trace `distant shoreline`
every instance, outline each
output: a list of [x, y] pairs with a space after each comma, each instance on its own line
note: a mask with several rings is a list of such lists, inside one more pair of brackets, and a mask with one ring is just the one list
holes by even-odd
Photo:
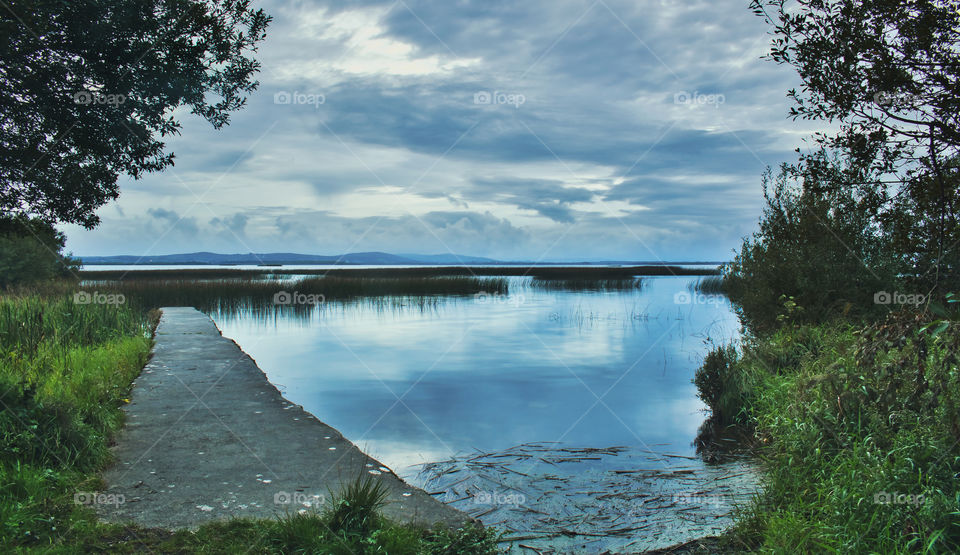
[[612, 279], [642, 276], [710, 276], [719, 274], [719, 270], [710, 267], [692, 268], [674, 265], [610, 266], [545, 266], [459, 266], [434, 266], [357, 268], [344, 267], [315, 269], [274, 267], [254, 268], [191, 268], [169, 269], [81, 270], [78, 275], [83, 279], [106, 280], [158, 278], [158, 279], [239, 278], [273, 275], [335, 275], [341, 277], [412, 277], [471, 276], [530, 276], [544, 278], [597, 278]]

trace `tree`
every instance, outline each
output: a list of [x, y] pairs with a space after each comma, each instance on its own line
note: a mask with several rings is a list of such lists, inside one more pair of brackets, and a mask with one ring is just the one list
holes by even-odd
[[866, 316], [883, 308], [874, 303], [874, 294], [892, 290], [898, 267], [887, 240], [870, 216], [869, 206], [877, 200], [870, 194], [859, 194], [855, 189], [836, 185], [849, 182], [873, 182], [874, 178], [869, 171], [849, 165], [849, 160], [821, 150], [801, 166], [783, 165], [775, 177], [769, 169], [764, 176], [763, 183], [766, 204], [757, 233], [746, 239], [733, 261], [725, 267], [725, 287], [748, 329], [762, 333], [776, 329], [784, 316], [799, 321], [817, 322], [834, 319], [840, 316], [859, 317]]
[[[886, 211], [881, 218], [883, 228], [890, 240], [893, 250], [898, 253], [902, 263], [902, 272], [921, 288], [931, 289], [940, 283], [955, 291], [960, 275], [960, 225], [955, 218], [939, 219], [939, 208], [944, 205], [960, 207], [960, 159], [949, 159], [942, 164], [942, 181], [945, 185], [942, 189], [934, 176], [921, 175], [907, 181], [904, 185], [902, 193], [892, 200], [891, 209]], [[942, 236], [948, 241], [942, 248], [939, 241]]]
[[253, 78], [260, 65], [252, 57], [271, 19], [261, 10], [252, 10], [249, 0], [25, 0], [0, 4], [0, 125], [0, 214], [31, 215], [49, 222], [70, 222], [93, 228], [100, 221], [93, 211], [118, 195], [117, 178], [123, 174], [137, 178], [173, 164], [174, 154], [166, 151], [162, 138], [179, 133], [178, 108], [186, 107], [218, 129], [229, 123], [229, 114], [245, 105], [247, 95], [259, 85]]
[[47, 222], [22, 216], [0, 217], [0, 289], [16, 284], [26, 283], [67, 276], [79, 269], [79, 262], [62, 254], [66, 239], [64, 235]]
[[833, 136], [819, 135], [818, 140], [824, 146], [843, 151], [856, 166], [869, 167], [887, 178], [874, 184], [876, 197], [886, 201], [873, 207], [875, 219], [895, 220], [895, 211], [909, 205], [923, 210], [914, 214], [912, 235], [927, 235], [917, 240], [928, 252], [913, 257], [934, 264], [933, 273], [941, 279], [949, 277], [957, 268], [941, 268], [947, 259], [956, 259], [958, 210], [956, 167], [948, 162], [960, 156], [960, 2], [920, 0], [753, 0], [750, 7], [774, 27], [769, 57], [778, 63], [791, 65], [797, 70], [803, 85], [787, 94], [797, 103], [790, 111], [791, 117], [839, 122], [841, 130]]

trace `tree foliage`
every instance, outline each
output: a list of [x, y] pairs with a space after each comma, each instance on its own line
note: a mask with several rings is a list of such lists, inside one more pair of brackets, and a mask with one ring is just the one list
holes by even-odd
[[774, 330], [782, 320], [823, 321], [843, 315], [862, 316], [877, 310], [872, 295], [890, 288], [897, 272], [896, 259], [869, 212], [877, 200], [868, 187], [862, 194], [853, 188], [838, 185], [853, 180], [871, 181], [870, 172], [849, 166], [843, 158], [820, 152], [802, 167], [783, 165], [776, 176], [769, 169], [762, 180], [766, 202], [759, 229], [752, 237], [745, 239], [734, 259], [725, 269], [725, 285], [748, 327], [757, 332]]
[[66, 239], [64, 235], [47, 222], [20, 216], [10, 217], [0, 217], [0, 289], [16, 284], [33, 282], [58, 277], [71, 275], [79, 266], [78, 262], [62, 254]]
[[959, 209], [957, 161], [960, 157], [960, 2], [953, 0], [753, 0], [750, 7], [772, 25], [773, 35], [769, 57], [776, 62], [795, 67], [803, 85], [787, 94], [796, 101], [789, 114], [797, 118], [838, 122], [840, 130], [835, 134], [816, 137], [823, 147], [843, 152], [855, 167], [865, 167], [883, 178], [867, 184], [850, 181], [842, 184], [849, 187], [873, 186], [876, 203], [869, 207], [872, 216], [888, 225], [886, 231], [909, 239], [913, 245], [900, 241], [905, 261], [932, 265], [927, 268], [912, 268], [915, 277], [932, 276], [936, 285], [956, 278], [957, 245], [960, 240], [957, 215]]
[[29, 214], [51, 222], [70, 222], [93, 228], [99, 221], [93, 210], [118, 196], [117, 178], [122, 174], [137, 178], [173, 164], [173, 153], [166, 151], [163, 138], [180, 132], [179, 115], [188, 110], [218, 128], [228, 124], [230, 113], [244, 106], [247, 95], [259, 85], [253, 78], [260, 65], [252, 57], [270, 19], [262, 10], [251, 9], [249, 0], [24, 0], [0, 5], [0, 150], [0, 213]]

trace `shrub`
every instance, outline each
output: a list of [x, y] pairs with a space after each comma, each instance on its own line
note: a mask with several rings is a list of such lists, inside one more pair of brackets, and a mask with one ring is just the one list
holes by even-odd
[[0, 221], [0, 288], [6, 288], [12, 285], [35, 282], [65, 276], [79, 269], [79, 263], [60, 253], [65, 245], [65, 236], [50, 225], [42, 221], [21, 217], [1, 216]]
[[825, 322], [842, 316], [860, 318], [882, 314], [885, 307], [873, 303], [876, 292], [895, 290], [897, 263], [868, 209], [861, 206], [870, 202], [842, 182], [844, 169], [836, 162], [827, 160], [837, 174], [811, 173], [800, 167], [783, 166], [775, 178], [768, 169], [763, 181], [766, 204], [758, 232], [744, 241], [734, 260], [723, 268], [725, 287], [747, 327], [755, 333], [767, 333], [779, 327], [786, 297], [803, 311], [794, 310], [795, 322]]
[[736, 401], [731, 403], [735, 398], [738, 402], [743, 399], [743, 392], [737, 383], [736, 374], [739, 370], [736, 366], [739, 357], [735, 347], [731, 345], [717, 347], [708, 352], [701, 367], [696, 371], [694, 382], [697, 388], [699, 397], [711, 409], [713, 422], [724, 426], [736, 423], [745, 408]]

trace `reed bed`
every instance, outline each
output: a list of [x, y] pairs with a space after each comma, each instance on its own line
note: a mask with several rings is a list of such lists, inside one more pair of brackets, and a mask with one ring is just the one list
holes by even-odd
[[53, 298], [45, 298], [37, 296], [12, 296], [0, 297], [0, 353], [15, 353], [19, 356], [31, 356], [37, 352], [42, 344], [60, 348], [101, 344], [121, 337], [142, 336], [146, 331], [144, 314], [107, 304], [77, 304], [71, 296], [63, 295]]
[[691, 287], [693, 291], [699, 293], [707, 295], [725, 295], [727, 292], [724, 279], [722, 276], [709, 276], [697, 280]]
[[400, 306], [414, 306], [422, 308], [435, 304], [441, 296], [467, 296], [482, 293], [504, 295], [509, 291], [506, 278], [446, 277], [429, 278], [417, 277], [379, 278], [361, 278], [328, 276], [302, 279], [272, 280], [246, 278], [201, 280], [185, 279], [127, 279], [120, 281], [89, 281], [84, 283], [82, 289], [111, 294], [122, 294], [129, 303], [144, 309], [166, 306], [193, 306], [204, 312], [216, 312], [227, 315], [247, 311], [263, 316], [280, 312], [296, 315], [309, 315], [319, 305], [329, 302], [376, 302]]
[[535, 277], [531, 280], [530, 287], [550, 291], [629, 291], [642, 289], [643, 283], [642, 279], [633, 277], [627, 278], [553, 278]]

